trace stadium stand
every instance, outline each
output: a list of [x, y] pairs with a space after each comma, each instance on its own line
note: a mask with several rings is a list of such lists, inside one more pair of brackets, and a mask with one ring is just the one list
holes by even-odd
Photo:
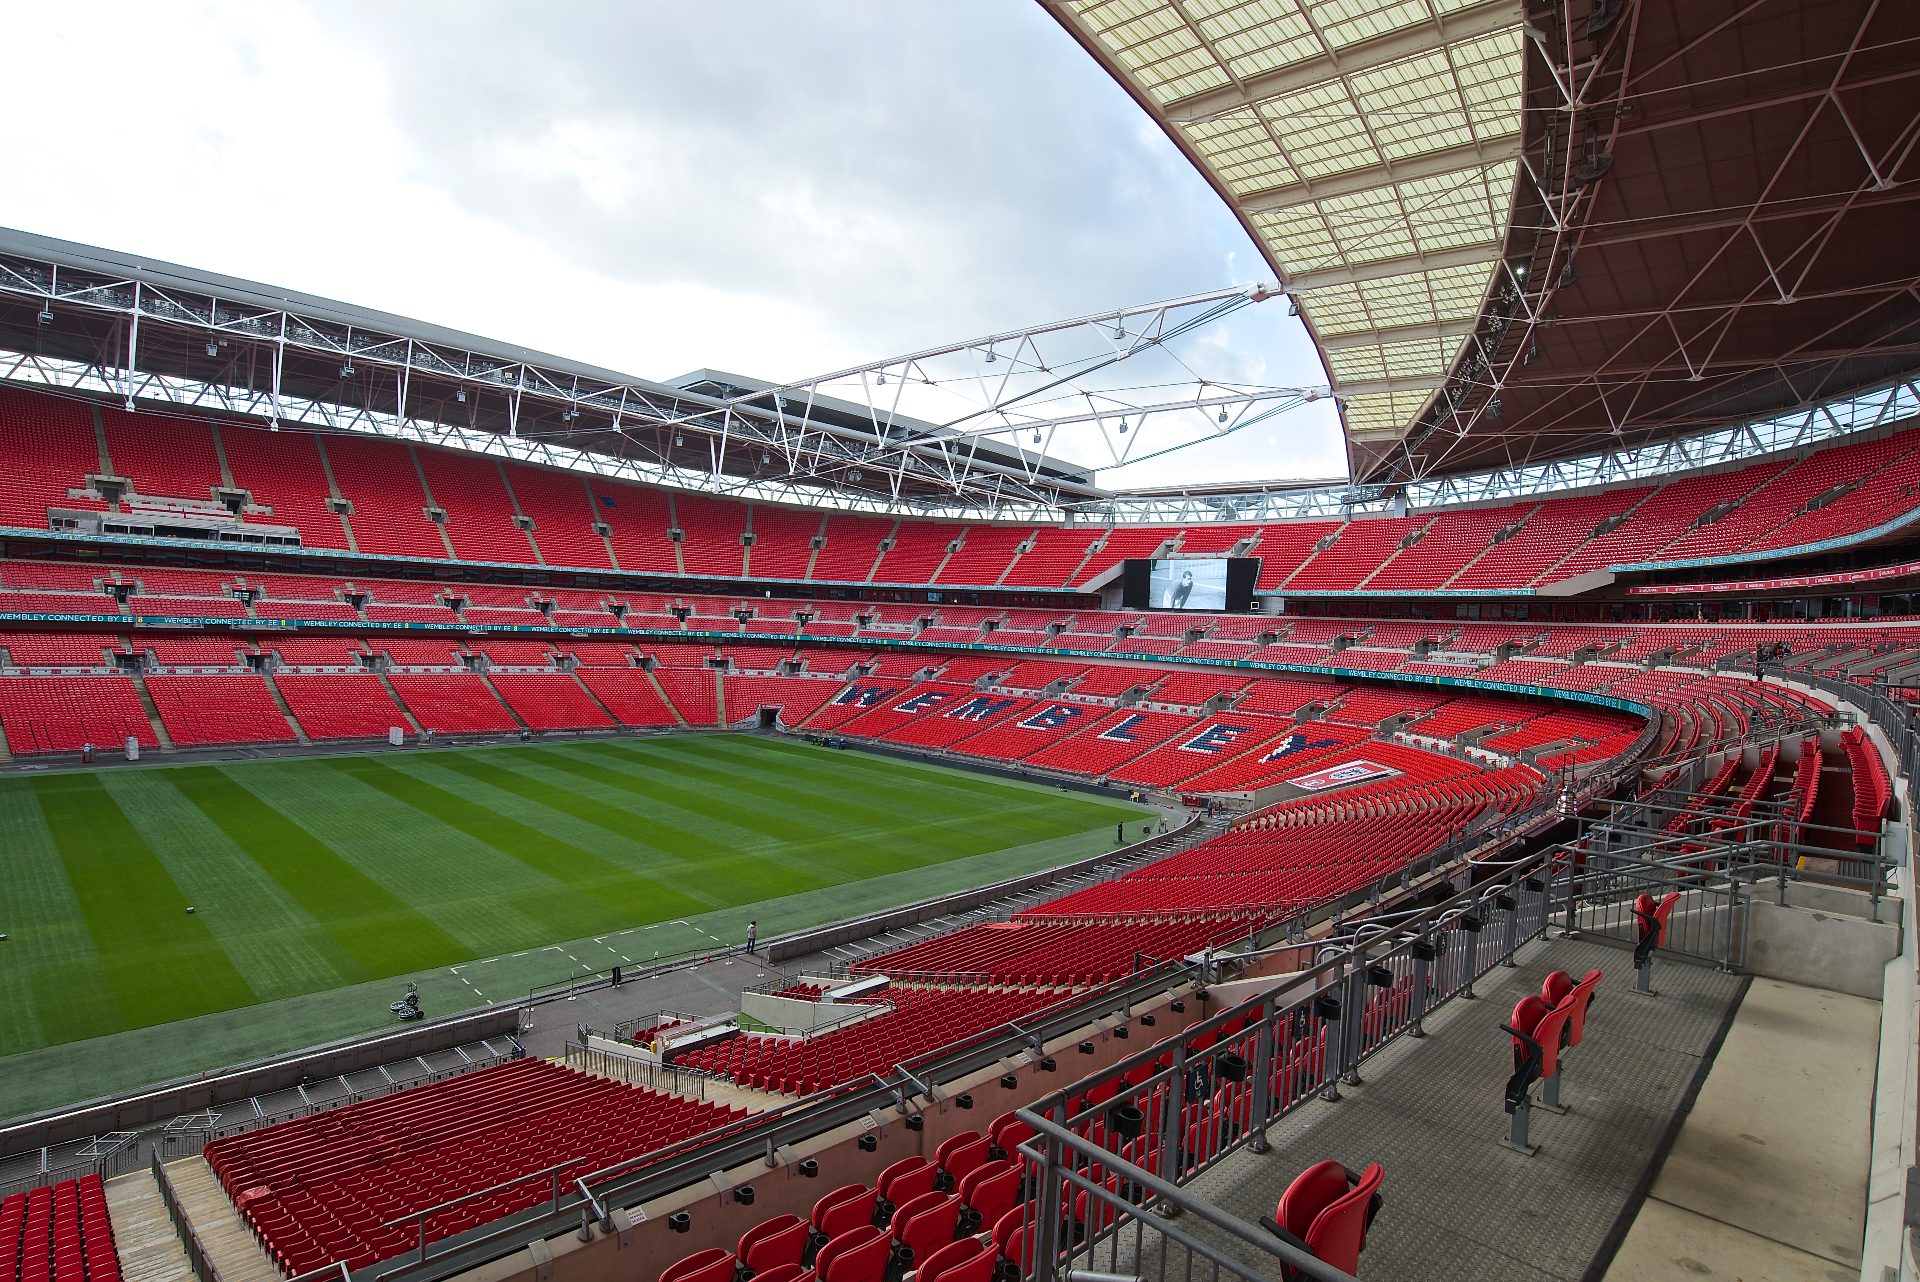
[[102, 1181], [97, 1174], [78, 1180], [64, 1180], [0, 1199], [0, 1275], [23, 1282], [118, 1282], [122, 1274]]
[[568, 1179], [617, 1163], [640, 1161], [671, 1145], [726, 1125], [745, 1112], [615, 1083], [535, 1059], [521, 1059], [401, 1093], [216, 1141], [206, 1148], [206, 1159], [275, 1262], [293, 1276], [338, 1260], [355, 1269], [393, 1255], [419, 1237], [383, 1223], [470, 1192], [506, 1187], [427, 1222], [426, 1237], [431, 1242], [539, 1203], [549, 1195], [545, 1176], [514, 1184], [514, 1177], [570, 1160]]

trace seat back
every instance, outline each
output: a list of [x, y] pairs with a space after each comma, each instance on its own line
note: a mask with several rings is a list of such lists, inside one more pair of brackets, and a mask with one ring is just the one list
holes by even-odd
[[1680, 891], [1672, 891], [1664, 895], [1654, 910], [1654, 916], [1658, 924], [1658, 932], [1657, 944], [1662, 947], [1666, 946], [1668, 928], [1673, 911], [1682, 897]]
[[815, 1228], [823, 1228], [823, 1218], [829, 1211], [840, 1203], [873, 1192], [870, 1186], [863, 1184], [849, 1184], [831, 1190], [816, 1200], [811, 1211], [811, 1222]]
[[1294, 1179], [1283, 1193], [1276, 1207], [1275, 1219], [1279, 1226], [1303, 1241], [1307, 1240], [1307, 1232], [1322, 1212], [1348, 1192], [1350, 1184], [1344, 1168], [1337, 1162], [1326, 1159], [1309, 1167]]
[[785, 1215], [766, 1222], [742, 1237], [737, 1253], [740, 1259], [756, 1276], [764, 1271], [780, 1266], [800, 1263], [810, 1236], [810, 1225], [796, 1216]]
[[958, 1195], [934, 1194], [932, 1204], [925, 1204], [925, 1199], [916, 1199], [914, 1213], [907, 1217], [901, 1230], [894, 1236], [912, 1252], [911, 1259], [918, 1262], [955, 1239], [961, 1205]]
[[914, 1157], [897, 1162], [885, 1170], [877, 1184], [881, 1198], [896, 1207], [933, 1190], [938, 1171], [934, 1164], [922, 1158]]
[[660, 1273], [660, 1282], [709, 1282], [720, 1277], [731, 1278], [735, 1260], [734, 1253], [723, 1248], [712, 1248], [684, 1257]]
[[816, 1206], [815, 1227], [830, 1240], [848, 1231], [862, 1226], [871, 1227], [878, 1202], [877, 1190], [863, 1186], [857, 1186], [854, 1195], [839, 1200], [822, 1215]]
[[1024, 1172], [1022, 1163], [1010, 1162], [1000, 1168], [982, 1167], [980, 1171], [994, 1171], [987, 1178], [974, 1185], [963, 1197], [964, 1203], [976, 1213], [979, 1225], [994, 1225], [1018, 1205]]
[[971, 1143], [983, 1140], [987, 1137], [976, 1131], [966, 1131], [954, 1135], [945, 1140], [937, 1147], [934, 1160], [937, 1166], [949, 1169], [948, 1160], [951, 1154]]
[[955, 1186], [968, 1175], [988, 1162], [991, 1155], [991, 1143], [985, 1136], [966, 1136], [966, 1143], [950, 1147], [951, 1141], [943, 1145], [939, 1165]]
[[889, 1229], [896, 1240], [904, 1241], [903, 1234], [906, 1226], [914, 1216], [944, 1200], [948, 1195], [935, 1191], [929, 1191], [897, 1206], [889, 1222]]
[[1575, 983], [1569, 974], [1563, 970], [1555, 970], [1548, 975], [1542, 983], [1541, 996], [1551, 1006], [1559, 1006], [1574, 989]]
[[816, 1276], [812, 1270], [799, 1263], [778, 1265], [764, 1270], [754, 1271], [752, 1282], [810, 1282]]
[[[1352, 1187], [1322, 1209], [1302, 1236], [1316, 1258], [1350, 1274], [1356, 1273], [1368, 1228], [1375, 1210], [1374, 1200], [1384, 1178], [1383, 1168], [1376, 1163], [1366, 1168]], [[1340, 1179], [1345, 1183], [1344, 1170]]]
[[872, 1235], [850, 1244], [835, 1256], [824, 1269], [816, 1265], [817, 1276], [824, 1282], [884, 1282], [893, 1243], [888, 1235], [874, 1229]]
[[950, 1243], [917, 1262], [914, 1268], [916, 1282], [937, 1282], [945, 1275], [974, 1260], [984, 1260], [989, 1275], [993, 1264], [993, 1252], [987, 1244], [976, 1238], [966, 1237]]
[[849, 1229], [831, 1238], [820, 1250], [815, 1259], [813, 1267], [818, 1278], [826, 1279], [833, 1265], [850, 1250], [879, 1242], [883, 1253], [890, 1248], [891, 1238], [871, 1223]]
[[1590, 1006], [1603, 973], [1600, 969], [1593, 969], [1576, 985], [1565, 1003], [1570, 1011], [1567, 1027], [1566, 1045], [1575, 1047], [1581, 1043]]

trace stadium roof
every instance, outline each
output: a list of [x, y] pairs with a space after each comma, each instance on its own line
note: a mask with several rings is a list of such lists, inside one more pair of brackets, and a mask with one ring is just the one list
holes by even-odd
[[236, 413], [315, 426], [403, 434], [446, 445], [491, 448], [507, 437], [518, 454], [540, 460], [540, 450], [576, 452], [636, 468], [634, 478], [792, 503], [865, 492], [886, 506], [1024, 504], [1049, 508], [1107, 498], [1084, 468], [988, 439], [966, 441], [964, 465], [955, 465], [953, 432], [893, 411], [877, 421], [873, 409], [820, 395], [790, 396], [769, 382], [702, 370], [662, 383], [356, 305], [101, 248], [0, 228], [0, 351], [16, 353], [0, 374], [209, 412]]
[[1591, 454], [1815, 400], [1913, 367], [1920, 352], [1920, 242], [1910, 235], [1920, 60], [1920, 5], [1869, 0], [1753, 0], [1743, 5], [1665, 0], [1582, 0], [1581, 4], [1470, 0], [1048, 0], [1049, 10], [1148, 110], [1230, 204], [1304, 311], [1344, 406], [1354, 480], [1400, 480]]

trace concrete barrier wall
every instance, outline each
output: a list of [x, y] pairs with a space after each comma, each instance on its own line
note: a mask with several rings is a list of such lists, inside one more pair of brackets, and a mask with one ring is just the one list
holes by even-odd
[[118, 1130], [134, 1130], [225, 1103], [285, 1090], [307, 1081], [334, 1077], [490, 1038], [510, 1036], [519, 1030], [520, 1009], [508, 1008], [422, 1023], [379, 1037], [365, 1037], [228, 1070], [197, 1079], [169, 1083], [141, 1092], [24, 1118], [0, 1130], [0, 1152], [19, 1152]]

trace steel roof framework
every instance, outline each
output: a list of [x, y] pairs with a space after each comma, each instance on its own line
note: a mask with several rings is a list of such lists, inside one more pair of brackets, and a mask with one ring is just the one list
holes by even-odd
[[[1205, 381], [1172, 354], [1179, 340], [1270, 295], [1263, 286], [1242, 286], [974, 338], [784, 385], [706, 373], [658, 384], [322, 300], [293, 299], [259, 287], [70, 246], [35, 254], [17, 233], [0, 245], [0, 349], [12, 349], [0, 368], [11, 379], [114, 396], [132, 410], [146, 404], [416, 440], [726, 495], [877, 511], [1044, 519], [1113, 496], [1093, 483], [1092, 472], [1238, 431], [1330, 394], [1324, 387], [1279, 388]], [[1174, 361], [1171, 380], [1130, 384], [1125, 375], [1159, 357]], [[1098, 440], [1105, 462], [1070, 463], [1048, 452], [1058, 444], [1084, 450], [1085, 439]]]

